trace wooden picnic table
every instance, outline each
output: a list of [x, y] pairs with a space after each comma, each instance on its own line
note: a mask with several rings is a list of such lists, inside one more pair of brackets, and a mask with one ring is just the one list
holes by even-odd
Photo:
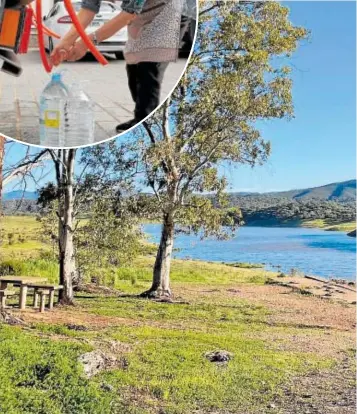
[[[0, 278], [0, 290], [2, 293], [1, 300], [2, 298], [1, 307], [5, 307], [6, 296], [10, 294], [5, 292], [9, 283], [10, 284], [21, 287], [20, 288], [19, 308], [22, 310], [26, 308], [26, 305], [28, 288], [34, 289], [34, 299], [33, 304], [35, 308], [38, 306], [38, 298], [40, 298], [40, 306], [39, 308], [40, 312], [43, 312], [45, 308], [45, 303], [46, 297], [49, 297], [49, 301], [48, 306], [50, 310], [53, 309], [54, 301], [55, 291], [59, 291], [63, 289], [63, 285], [58, 285], [46, 283], [48, 279], [37, 277], [30, 277], [4, 276]], [[14, 293], [11, 291], [10, 295]]]
[[25, 309], [26, 305], [28, 287], [35, 287], [29, 285], [34, 285], [36, 286], [44, 284], [47, 280], [46, 278], [36, 277], [29, 277], [23, 276], [25, 277], [13, 276], [2, 276], [0, 279], [0, 290], [6, 290], [9, 283], [16, 286], [20, 286], [20, 290], [19, 307], [21, 309]]
[[33, 283], [42, 282], [47, 282], [46, 278], [39, 277], [23, 276], [13, 276], [9, 275], [11, 276], [1, 276], [0, 279], [0, 289], [6, 289], [8, 284], [19, 285], [21, 285], [23, 281], [24, 282], [35, 282]]

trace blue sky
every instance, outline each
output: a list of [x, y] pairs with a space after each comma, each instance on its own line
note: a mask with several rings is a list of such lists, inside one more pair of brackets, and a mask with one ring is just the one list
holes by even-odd
[[[272, 155], [265, 165], [254, 169], [243, 167], [224, 169], [230, 181], [229, 191], [263, 191], [283, 190], [316, 186], [349, 179], [355, 177], [356, 97], [356, 2], [330, 1], [291, 1], [283, 3], [292, 10], [290, 17], [294, 24], [303, 26], [311, 31], [310, 40], [302, 44], [291, 60], [294, 67], [293, 77], [294, 81], [293, 94], [295, 109], [295, 119], [291, 121], [273, 121], [264, 125], [262, 134], [272, 142]], [[24, 145], [17, 144], [12, 150], [13, 155], [24, 150]]]
[[266, 191], [310, 187], [355, 178], [356, 93], [356, 3], [339, 1], [291, 1], [283, 3], [291, 10], [290, 19], [294, 24], [303, 26], [311, 31], [310, 40], [302, 44], [291, 61], [294, 66], [293, 78], [294, 80], [293, 95], [295, 107], [295, 119], [289, 122], [273, 121], [263, 127], [264, 137], [272, 141], [272, 154], [267, 164], [262, 167], [252, 169], [243, 167], [226, 169], [231, 184], [229, 190], [242, 191]]

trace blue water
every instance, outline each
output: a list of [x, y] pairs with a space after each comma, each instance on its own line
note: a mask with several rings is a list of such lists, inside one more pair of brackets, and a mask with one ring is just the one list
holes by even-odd
[[[352, 280], [356, 275], [356, 239], [348, 236], [342, 232], [330, 232], [316, 229], [292, 228], [246, 227], [241, 227], [233, 239], [222, 241], [211, 239], [201, 241], [197, 236], [180, 234], [176, 236], [174, 247], [180, 250], [173, 253], [175, 258], [188, 258], [208, 261], [227, 262], [265, 263], [267, 269], [272, 269], [280, 265], [283, 272], [288, 272], [293, 268], [297, 269], [306, 274], [322, 276], [327, 278], [336, 277]], [[143, 226], [144, 232], [149, 236], [149, 240], [157, 243], [160, 238], [161, 225], [157, 224], [148, 224]]]

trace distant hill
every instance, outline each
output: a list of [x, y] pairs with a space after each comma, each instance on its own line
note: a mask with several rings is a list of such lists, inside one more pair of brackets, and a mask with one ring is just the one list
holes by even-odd
[[3, 201], [16, 200], [22, 200], [20, 199], [29, 200], [37, 200], [38, 196], [37, 192], [33, 192], [17, 190], [18, 191], [4, 192], [2, 196]]
[[230, 207], [239, 207], [242, 213], [244, 221], [247, 225], [262, 225], [267, 226], [298, 225], [303, 221], [323, 220], [328, 223], [333, 224], [349, 223], [355, 221], [356, 217], [356, 210], [355, 206], [356, 198], [356, 180], [349, 180], [344, 182], [332, 183], [324, 186], [278, 192], [260, 193], [229, 193], [228, 197], [229, 201]]
[[[230, 193], [231, 196], [246, 197], [263, 197], [282, 198], [300, 200], [318, 199], [328, 201], [335, 201], [339, 202], [356, 201], [356, 179], [346, 181], [328, 184], [323, 186], [292, 190], [275, 192], [260, 193], [256, 192], [234, 192]], [[36, 192], [28, 192], [27, 190], [24, 194], [21, 190], [16, 191], [6, 192], [3, 195], [3, 201], [12, 200], [18, 200], [22, 199], [29, 200], [37, 200], [38, 196]]]
[[[228, 193], [230, 207], [240, 207], [245, 223], [249, 225], [276, 225], [289, 224], [303, 220], [324, 220], [335, 224], [355, 221], [356, 215], [355, 203], [356, 199], [356, 180], [334, 183], [318, 187], [278, 192], [262, 193]], [[3, 194], [3, 212], [8, 215], [17, 214], [36, 214], [39, 210], [37, 203], [38, 196], [36, 192], [11, 191]]]
[[285, 191], [264, 193], [230, 193], [231, 196], [246, 197], [264, 197], [281, 198], [299, 200], [308, 200], [317, 199], [326, 201], [349, 202], [356, 200], [356, 179], [346, 181], [328, 184], [323, 186]]

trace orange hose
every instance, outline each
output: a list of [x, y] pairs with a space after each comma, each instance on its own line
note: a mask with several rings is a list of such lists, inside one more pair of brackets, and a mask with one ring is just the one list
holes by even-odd
[[[70, 17], [80, 36], [97, 60], [99, 62], [103, 65], [107, 65], [108, 62], [95, 46], [89, 37], [85, 32], [79, 20], [71, 3], [71, 0], [63, 0]], [[44, 41], [44, 33], [52, 35], [50, 30], [44, 26], [41, 18], [42, 14], [42, 0], [36, 0], [36, 24], [38, 32], [38, 38], [39, 50], [42, 62], [45, 69], [49, 74], [54, 66], [48, 61], [45, 50]], [[54, 37], [59, 36], [52, 32], [55, 36]]]
[[[61, 36], [54, 32], [42, 23], [44, 33], [57, 39], [60, 39], [61, 37]], [[36, 27], [38, 26], [36, 13], [34, 13], [33, 16], [33, 22]], [[28, 6], [34, 10], [32, 5], [31, 2]], [[41, 13], [42, 15], [42, 10]]]
[[42, 15], [42, 1], [40, 0], [36, 0], [36, 16], [40, 17], [37, 21], [38, 38], [39, 50], [42, 62], [46, 72], [50, 73], [52, 69], [53, 65], [48, 61], [45, 50], [44, 41], [44, 33], [42, 21], [41, 17]]
[[[61, 39], [61, 36], [54, 32], [50, 29], [44, 25], [41, 26], [43, 26], [43, 30], [46, 35], [51, 36], [57, 39]], [[36, 27], [38, 27], [37, 20], [35, 16], [33, 16], [33, 22]]]
[[[82, 39], [85, 43], [89, 50], [90, 50], [97, 60], [99, 62], [103, 65], [107, 65], [108, 63], [104, 56], [100, 53], [84, 30], [78, 18], [71, 2], [71, 0], [64, 0], [64, 3], [67, 10], [71, 18], [73, 23]], [[39, 2], [42, 0], [36, 0]]]

